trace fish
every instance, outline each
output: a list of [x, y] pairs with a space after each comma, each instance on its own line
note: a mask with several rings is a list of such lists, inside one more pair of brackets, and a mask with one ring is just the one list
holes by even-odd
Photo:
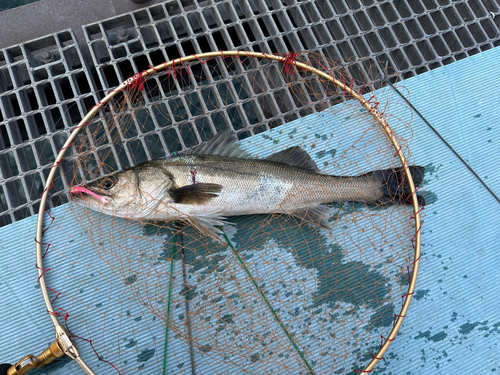
[[[387, 206], [412, 204], [412, 195], [401, 168], [377, 170], [354, 176], [335, 176], [321, 173], [313, 160], [305, 150], [297, 146], [275, 153], [264, 159], [254, 158], [241, 149], [234, 134], [227, 130], [218, 134], [209, 141], [170, 158], [149, 161], [117, 173], [101, 178], [82, 186], [75, 186], [70, 189], [70, 196], [79, 205], [111, 216], [140, 221], [180, 221], [187, 222], [202, 232], [217, 238], [222, 233], [219, 228], [228, 223], [226, 217], [259, 214], [288, 214], [324, 229], [331, 228], [325, 216], [330, 203], [350, 201]], [[422, 183], [425, 168], [418, 166], [409, 166], [416, 187]], [[417, 195], [418, 203], [425, 206], [424, 197]]]

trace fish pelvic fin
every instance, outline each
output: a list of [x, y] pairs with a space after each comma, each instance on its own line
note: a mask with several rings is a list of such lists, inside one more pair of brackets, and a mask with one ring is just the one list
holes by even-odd
[[324, 206], [316, 205], [318, 206], [314, 206], [296, 209], [288, 213], [293, 216], [322, 228], [327, 229], [331, 229], [330, 225], [326, 219], [326, 212], [328, 208]]
[[[412, 205], [412, 193], [406, 180], [406, 176], [404, 174], [404, 168], [397, 168], [395, 169], [388, 169], [375, 171], [367, 173], [366, 175], [371, 175], [380, 181], [381, 185], [381, 198], [376, 202], [385, 205]], [[409, 169], [412, 176], [415, 188], [419, 187], [423, 180], [425, 170], [424, 167], [418, 166], [409, 166]], [[426, 202], [424, 197], [416, 194], [418, 205], [425, 206]]]
[[201, 204], [206, 203], [212, 199], [218, 196], [218, 193], [222, 190], [222, 186], [218, 184], [206, 183], [198, 183], [200, 184], [195, 184], [183, 186], [179, 188], [170, 190], [169, 193], [175, 203], [186, 204]]
[[266, 158], [265, 160], [280, 163], [286, 164], [292, 166], [298, 167], [309, 170], [313, 172], [320, 172], [316, 164], [307, 152], [298, 146], [294, 146], [287, 149], [283, 151], [275, 153]]
[[221, 216], [220, 210], [208, 210], [210, 211], [200, 212], [195, 215], [189, 216], [186, 220], [194, 227], [201, 232], [208, 235], [213, 238], [224, 244], [225, 243], [219, 236], [223, 234], [222, 230], [218, 228], [230, 223], [225, 221], [226, 218]]

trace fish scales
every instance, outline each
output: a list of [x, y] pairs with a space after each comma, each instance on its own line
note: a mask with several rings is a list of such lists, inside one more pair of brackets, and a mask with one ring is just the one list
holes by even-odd
[[[358, 201], [375, 202], [380, 196], [380, 184], [369, 176], [348, 177], [332, 176], [316, 173], [300, 168], [279, 163], [256, 159], [238, 159], [210, 156], [187, 156], [166, 160], [161, 167], [171, 174], [175, 182], [180, 186], [201, 183], [211, 183], [221, 185], [222, 189], [217, 197], [202, 205], [205, 210], [220, 208], [222, 214], [229, 216], [269, 213], [288, 213], [296, 209], [313, 205], [338, 201]], [[187, 206], [180, 204], [173, 204], [172, 209], [182, 211], [188, 214], [193, 214], [202, 208], [195, 205]]]

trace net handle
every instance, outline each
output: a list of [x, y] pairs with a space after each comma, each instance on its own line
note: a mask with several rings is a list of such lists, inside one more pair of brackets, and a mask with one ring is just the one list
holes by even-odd
[[[49, 192], [59, 165], [62, 161], [66, 151], [72, 144], [79, 132], [93, 116], [117, 94], [127, 88], [135, 86], [151, 74], [177, 66], [184, 66], [185, 62], [218, 57], [237, 57], [244, 56], [277, 61], [289, 65], [291, 64], [299, 69], [311, 72], [331, 82], [360, 103], [374, 118], [390, 140], [402, 164], [407, 182], [411, 191], [415, 193], [415, 186], [405, 157], [397, 141], [393, 132], [382, 113], [359, 93], [346, 83], [336, 79], [332, 74], [324, 72], [294, 59], [290, 59], [290, 55], [281, 56], [249, 51], [219, 51], [192, 55], [172, 60], [156, 66], [137, 74], [123, 82], [115, 89], [109, 92], [98, 104], [94, 106], [73, 130], [56, 157], [46, 181], [40, 204], [37, 221], [36, 236], [36, 262], [41, 292], [48, 312], [55, 329], [57, 339], [65, 353], [77, 361], [81, 368], [89, 375], [96, 375], [85, 363], [79, 354], [76, 344], [71, 340], [66, 339], [71, 337], [59, 321], [57, 314], [52, 313], [54, 310], [48, 292], [45, 277], [46, 271], [43, 267], [43, 254], [42, 250], [44, 229], [43, 224]], [[419, 208], [416, 195], [412, 193], [412, 207], [414, 212], [413, 217], [415, 230], [414, 245], [414, 255], [413, 270], [401, 310], [394, 323], [393, 328], [378, 352], [361, 373], [370, 373], [386, 352], [394, 339], [402, 324], [410, 305], [415, 288], [420, 260], [421, 236], [420, 230], [421, 226]], [[72, 345], [67, 343], [72, 341]]]

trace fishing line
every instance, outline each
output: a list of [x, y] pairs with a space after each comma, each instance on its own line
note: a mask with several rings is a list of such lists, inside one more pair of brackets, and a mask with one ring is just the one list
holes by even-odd
[[186, 267], [186, 261], [183, 237], [183, 226], [182, 222], [175, 222], [176, 231], [179, 235], [180, 239], [179, 243], [180, 247], [183, 279], [184, 297], [185, 306], [186, 314], [186, 322], [188, 334], [189, 342], [189, 351], [190, 357], [191, 371], [192, 375], [195, 375], [195, 364], [193, 343], [193, 339], [192, 326], [190, 314], [190, 307], [189, 300], [191, 289], [190, 285], [188, 283]]
[[172, 290], [173, 274], [174, 260], [176, 241], [176, 233], [175, 231], [172, 237], [172, 242], [170, 258], [170, 263], [169, 282], [168, 289], [167, 310], [165, 320], [165, 336], [163, 364], [163, 368], [162, 375], [165, 375], [167, 370], [167, 361], [168, 345], [169, 327], [171, 311], [171, 302]]
[[255, 279], [246, 265], [243, 259], [234, 247], [224, 231], [223, 236], [241, 266], [250, 279], [253, 284], [274, 317], [295, 349], [305, 365], [309, 371], [308, 374], [315, 375], [314, 371], [313, 369], [293, 338], [293, 337], [288, 331], [286, 327], [269, 301], [266, 297], [264, 293], [257, 283]]
[[500, 199], [487, 185], [481, 178], [472, 168], [458, 153], [441, 135], [409, 100], [396, 88], [388, 81], [388, 83], [393, 90], [398, 94], [425, 123], [438, 137], [454, 154], [466, 167], [480, 182], [486, 189], [496, 200], [500, 204]]

